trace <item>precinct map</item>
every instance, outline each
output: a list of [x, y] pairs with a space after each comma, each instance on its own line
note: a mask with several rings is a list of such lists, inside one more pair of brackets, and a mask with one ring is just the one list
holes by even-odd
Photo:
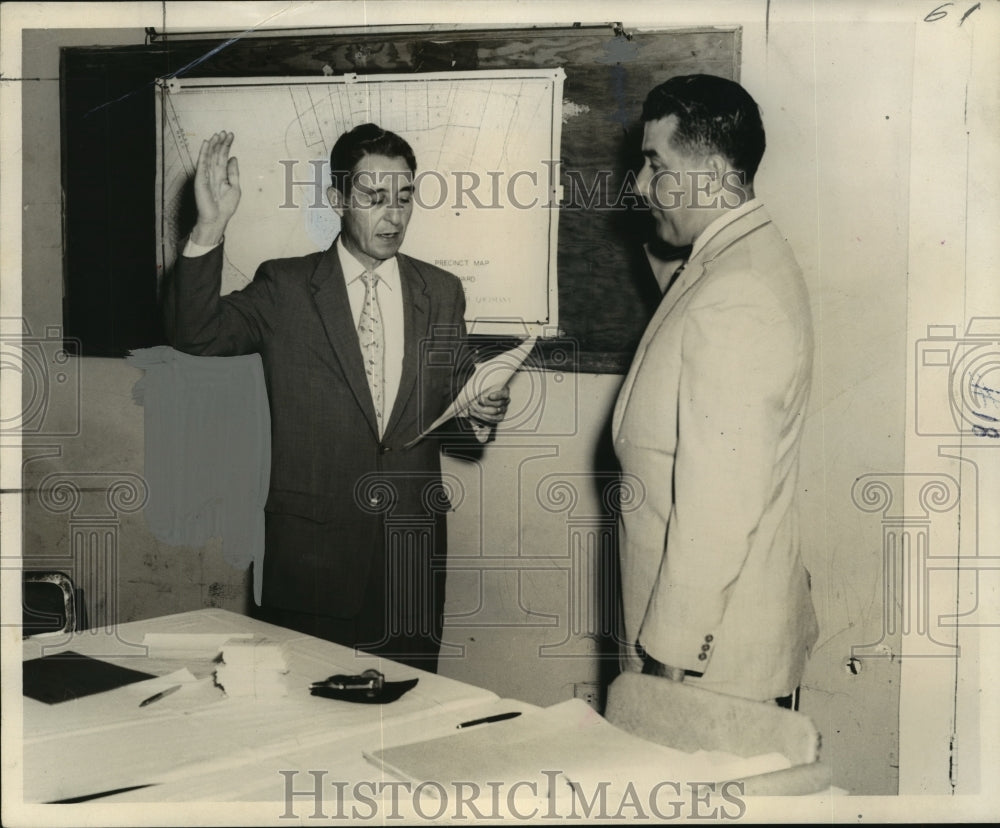
[[563, 70], [551, 69], [307, 78], [164, 79], [158, 86], [158, 231], [162, 273], [170, 269], [193, 219], [192, 180], [201, 140], [222, 129], [236, 134], [232, 153], [239, 159], [242, 199], [226, 233], [223, 294], [247, 285], [263, 260], [304, 254], [328, 247], [340, 225], [324, 194], [329, 184], [329, 153], [339, 134], [363, 122], [374, 122], [407, 138], [418, 161], [414, 213], [401, 251], [441, 266], [460, 277], [467, 295], [467, 320], [474, 332], [551, 335], [557, 330], [556, 245]]

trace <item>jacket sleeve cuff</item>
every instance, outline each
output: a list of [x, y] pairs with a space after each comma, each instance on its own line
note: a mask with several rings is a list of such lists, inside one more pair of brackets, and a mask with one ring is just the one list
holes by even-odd
[[697, 672], [706, 672], [716, 645], [716, 632], [725, 610], [725, 596], [710, 590], [672, 588], [668, 587], [655, 590], [639, 634], [639, 643], [648, 654], [662, 663]]
[[692, 672], [703, 673], [707, 670], [715, 645], [715, 633], [710, 631], [677, 630], [647, 632], [640, 635], [640, 643], [644, 651], [656, 660], [674, 667], [678, 667]]
[[194, 243], [189, 237], [182, 251], [182, 255], [186, 257], [198, 257], [207, 254], [223, 243], [223, 239], [213, 245], [202, 245]]

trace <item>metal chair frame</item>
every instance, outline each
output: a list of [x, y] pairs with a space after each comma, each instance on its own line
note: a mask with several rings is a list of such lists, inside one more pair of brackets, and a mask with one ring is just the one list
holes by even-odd
[[[74, 584], [71, 578], [63, 572], [49, 571], [23, 571], [22, 576], [22, 582], [25, 586], [30, 583], [46, 583], [55, 585], [61, 590], [63, 601], [62, 628], [53, 632], [65, 633], [75, 631], [77, 626], [76, 597]], [[35, 613], [41, 616], [55, 620], [58, 616], [51, 615], [47, 613]], [[30, 633], [25, 633], [23, 637], [29, 637]], [[26, 607], [22, 597], [22, 607]]]

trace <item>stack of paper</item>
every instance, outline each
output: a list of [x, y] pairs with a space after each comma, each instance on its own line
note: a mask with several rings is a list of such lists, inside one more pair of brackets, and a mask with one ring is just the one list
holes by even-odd
[[283, 645], [261, 640], [248, 640], [232, 639], [224, 645], [218, 659], [219, 663], [214, 674], [215, 684], [221, 687], [228, 697], [252, 697], [256, 699], [268, 699], [287, 695], [287, 686], [285, 676], [288, 672]]
[[483, 792], [496, 783], [516, 790], [522, 780], [542, 798], [557, 796], [571, 788], [591, 798], [593, 794], [626, 796], [630, 792], [648, 793], [662, 788], [665, 784], [720, 781], [790, 767], [789, 759], [776, 753], [747, 758], [719, 751], [685, 752], [636, 737], [612, 725], [581, 700], [573, 699], [505, 721], [480, 725], [432, 740], [378, 749], [364, 753], [367, 759], [398, 778], [420, 782], [461, 779], [476, 783]]
[[202, 658], [209, 660], [216, 656], [225, 643], [231, 639], [253, 639], [253, 633], [198, 633], [182, 632], [178, 633], [146, 633], [142, 642], [147, 648], [149, 658], [189, 660]]

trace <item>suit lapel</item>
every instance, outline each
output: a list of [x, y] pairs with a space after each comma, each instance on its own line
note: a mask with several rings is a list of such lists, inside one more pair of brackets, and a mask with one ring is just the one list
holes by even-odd
[[378, 437], [376, 418], [358, 340], [358, 336], [350, 306], [345, 279], [334, 242], [325, 253], [313, 274], [311, 282], [315, 304], [330, 343], [343, 371], [344, 376], [358, 404], [364, 412], [374, 435]]
[[658, 327], [654, 322], [662, 323], [662, 319], [674, 308], [681, 297], [694, 285], [698, 282], [704, 273], [705, 265], [734, 243], [760, 227], [770, 222], [769, 217], [761, 204], [723, 227], [709, 238], [688, 262], [675, 283], [666, 293], [650, 324], [650, 328]]
[[420, 355], [421, 345], [428, 331], [429, 323], [430, 304], [426, 283], [418, 268], [410, 258], [401, 254], [397, 254], [397, 259], [401, 284], [404, 316], [404, 341], [402, 373], [398, 390], [391, 414], [386, 424], [385, 433], [388, 436], [396, 426], [416, 388], [420, 370]]
[[706, 265], [732, 245], [770, 222], [770, 218], [761, 203], [748, 212], [722, 227], [689, 259], [679, 277], [667, 291], [653, 315], [641, 339], [631, 366], [619, 396], [613, 418], [612, 434], [617, 435], [637, 375], [649, 344], [679, 301], [704, 275]]

